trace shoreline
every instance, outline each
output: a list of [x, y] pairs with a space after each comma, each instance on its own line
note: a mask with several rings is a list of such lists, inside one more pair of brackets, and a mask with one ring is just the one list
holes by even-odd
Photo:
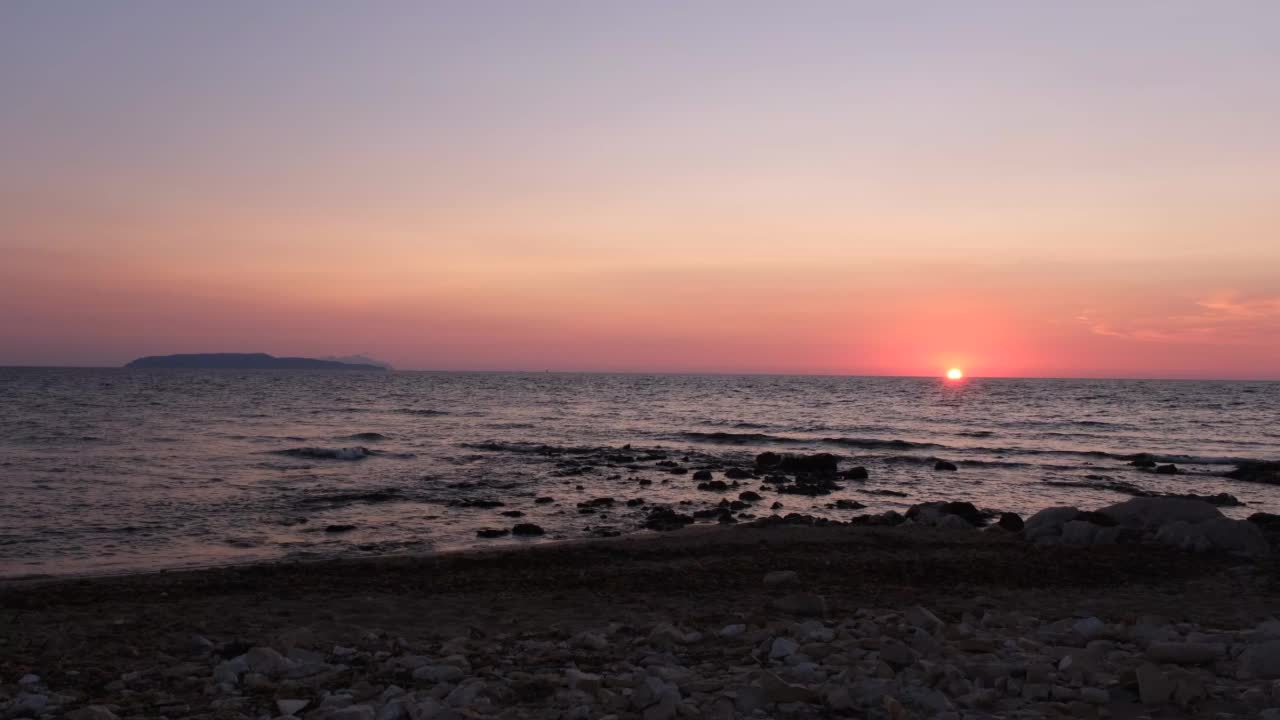
[[[1124, 708], [1141, 708], [1129, 657], [1135, 629], [1158, 621], [1159, 632], [1189, 643], [1201, 635], [1246, 644], [1280, 606], [1276, 560], [1198, 553], [1152, 544], [1036, 545], [1013, 534], [929, 527], [775, 525], [703, 526], [676, 532], [417, 556], [317, 560], [0, 585], [0, 710], [41, 696], [77, 720], [164, 716], [193, 718], [281, 716], [277, 701], [305, 700], [304, 720], [346, 720], [484, 717], [606, 718], [749, 717], [752, 707], [787, 717], [898, 717], [876, 701], [863, 707], [858, 683], [876, 683], [917, 717], [932, 717], [919, 702], [959, 709], [1069, 708], [1125, 718]], [[1024, 665], [1066, 643], [1090, 641], [1057, 636], [1088, 617], [1104, 623], [1111, 653], [1094, 676], [1055, 671], [1043, 689], [1021, 670], [944, 688], [929, 680], [929, 664], [946, 660], [962, 670], [987, 653]], [[1206, 673], [1206, 689], [1185, 707], [1167, 699], [1170, 712], [1240, 709], [1236, 661], [1224, 659], [1214, 666], [1164, 667], [1162, 674]], [[909, 626], [907, 610], [920, 605], [940, 621], [929, 642]], [[899, 638], [912, 649], [903, 662], [881, 666]], [[761, 642], [773, 643], [784, 656], [753, 657]], [[651, 676], [663, 700], [639, 701]], [[14, 682], [30, 675], [40, 683], [24, 689]]]

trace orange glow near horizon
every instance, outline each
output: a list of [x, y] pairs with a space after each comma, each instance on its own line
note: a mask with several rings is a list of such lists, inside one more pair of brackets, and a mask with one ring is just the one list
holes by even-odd
[[538, 3], [394, 3], [375, 14], [357, 3], [322, 4], [299, 31], [297, 11], [286, 3], [24, 4], [16, 12], [0, 6], [0, 158], [0, 365], [120, 365], [141, 355], [222, 351], [317, 357], [363, 353], [403, 369], [771, 373], [939, 377], [938, 369], [973, 369], [982, 376], [1280, 379], [1280, 204], [1280, 133], [1280, 56], [1264, 28], [1280, 25], [1280, 2], [1226, 10], [1207, 2], [1157, 14], [1137, 3], [907, 3], [886, 12], [851, 3], [741, 3], [728, 15], [697, 3], [559, 3], [555, 13]]
[[946, 373], [946, 378], [950, 380], [958, 380], [963, 379], [964, 375], [962, 370], [958, 368], [950, 368]]

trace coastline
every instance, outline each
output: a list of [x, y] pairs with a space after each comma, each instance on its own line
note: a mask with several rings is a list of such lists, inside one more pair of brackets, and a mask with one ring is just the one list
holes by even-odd
[[[1244, 644], [1280, 605], [1275, 560], [1183, 551], [1158, 545], [1038, 546], [1007, 533], [924, 527], [778, 526], [700, 526], [669, 533], [431, 555], [273, 563], [93, 578], [31, 580], [0, 585], [0, 626], [8, 628], [0, 657], [0, 708], [33, 696], [12, 682], [30, 673], [63, 708], [99, 707], [113, 716], [227, 717], [282, 716], [276, 700], [308, 700], [298, 717], [343, 720], [375, 717], [676, 717], [681, 712], [734, 711], [722, 717], [749, 717], [737, 705], [761, 701], [760, 710], [801, 717], [869, 711], [873, 717], [896, 717], [881, 704], [868, 710], [834, 690], [856, 685], [854, 654], [860, 653], [877, 681], [894, 684], [893, 696], [916, 716], [910, 688], [933, 686], [917, 674], [930, 654], [976, 658], [953, 630], [978, 623], [985, 655], [1052, 653], [1063, 638], [1004, 644], [997, 637], [1014, 616], [1035, 618], [1020, 634], [1094, 617], [1107, 626], [1111, 661], [1133, 668], [1086, 677], [1057, 672], [1063, 698], [1039, 697], [1040, 687], [1012, 669], [1002, 687], [972, 680], [965, 694], [937, 690], [948, 708], [1056, 705], [1062, 710], [1142, 708], [1134, 673], [1144, 650], [1125, 634], [1153, 621], [1187, 643], [1197, 633]], [[856, 629], [873, 615], [898, 618], [919, 604], [944, 621], [934, 647], [923, 640], [908, 664], [877, 678], [873, 668], [899, 633], [888, 619], [873, 623], [882, 637], [861, 637]], [[1165, 667], [1165, 674], [1205, 671], [1209, 688], [1185, 705], [1168, 700], [1169, 712], [1237, 711], [1257, 699], [1233, 698], [1239, 661], [1223, 659], [1218, 664]], [[760, 638], [789, 638], [818, 655], [800, 635], [828, 628], [846, 657], [831, 668], [830, 655], [811, 659], [822, 682], [800, 679], [813, 668], [777, 657], [751, 658]], [[253, 648], [272, 648], [283, 660], [274, 671], [227, 671]], [[685, 676], [721, 651], [723, 671], [737, 673], [719, 690]], [[810, 691], [747, 700], [735, 683], [768, 689], [774, 677]], [[635, 707], [637, 687], [660, 675], [663, 714]], [[1105, 706], [1078, 699], [1084, 688], [1109, 692]], [[686, 673], [653, 675], [654, 657]], [[664, 627], [681, 628], [679, 641], [654, 640]], [[524, 697], [525, 674], [548, 686]], [[742, 625], [743, 638], [720, 637], [721, 630]], [[330, 670], [293, 678], [306, 664]], [[1117, 659], [1132, 646], [1137, 660]]]

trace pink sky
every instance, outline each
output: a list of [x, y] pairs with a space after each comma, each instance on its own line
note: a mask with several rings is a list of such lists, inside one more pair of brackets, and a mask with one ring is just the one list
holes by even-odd
[[548, 6], [388, 3], [376, 14], [348, 5], [226, 3], [205, 6], [81, 7], [77, 13], [37, 3], [0, 7], [0, 83], [10, 100], [0, 128], [0, 364], [115, 365], [145, 354], [247, 350], [293, 355], [371, 354], [403, 368], [937, 374], [958, 365], [971, 375], [1280, 378], [1280, 56], [1274, 49], [1280, 13], [1271, 2], [1083, 4], [1033, 8], [1024, 3], [866, 5], [816, 2], [798, 9], [759, 3], [695, 3], [684, 9], [549, 2]]

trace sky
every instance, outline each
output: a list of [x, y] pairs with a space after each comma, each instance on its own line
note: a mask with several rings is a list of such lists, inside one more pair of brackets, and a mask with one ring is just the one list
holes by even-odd
[[935, 375], [954, 365], [978, 376], [1280, 378], [1280, 4], [1269, 0], [1017, 2], [492, 1], [434, 2], [8, 0], [0, 15], [0, 365], [116, 365], [145, 354], [234, 351], [316, 356], [366, 353], [402, 368]]

